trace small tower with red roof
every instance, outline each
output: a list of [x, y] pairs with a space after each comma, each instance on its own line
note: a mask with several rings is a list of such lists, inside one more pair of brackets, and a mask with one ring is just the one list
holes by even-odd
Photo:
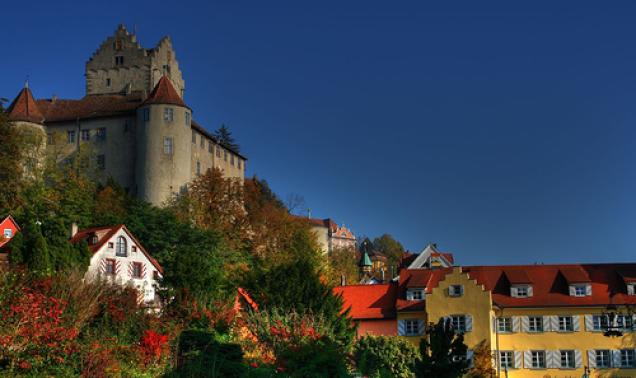
[[191, 178], [192, 142], [192, 131], [191, 127], [192, 111], [184, 102], [176, 90], [170, 79], [164, 74], [146, 100], [137, 108], [137, 162], [136, 166], [137, 186], [137, 193], [140, 198], [152, 203], [160, 203], [169, 198], [171, 194], [183, 191]]

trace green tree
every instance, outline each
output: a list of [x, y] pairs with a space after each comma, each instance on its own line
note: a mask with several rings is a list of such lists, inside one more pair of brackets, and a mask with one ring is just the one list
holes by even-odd
[[325, 284], [323, 278], [311, 261], [304, 257], [300, 257], [296, 260], [274, 267], [268, 271], [260, 270], [255, 273], [248, 285], [251, 294], [257, 303], [267, 309], [276, 310], [295, 311], [299, 313], [309, 313], [323, 318], [326, 325], [331, 331], [334, 340], [346, 348], [351, 346], [356, 330], [349, 316], [349, 309], [342, 313], [343, 301], [342, 296], [335, 296], [330, 285]]
[[399, 263], [405, 250], [401, 243], [389, 234], [383, 234], [383, 235], [373, 240], [373, 245], [374, 249], [379, 251], [387, 257], [389, 267], [390, 266], [397, 266]]
[[216, 130], [214, 134], [220, 144], [229, 148], [236, 152], [240, 152], [240, 147], [235, 141], [228, 127], [227, 128], [223, 123], [220, 128]]
[[420, 352], [421, 360], [417, 362], [414, 370], [416, 377], [420, 377], [457, 378], [462, 377], [469, 367], [466, 358], [468, 347], [464, 344], [463, 334], [454, 332], [450, 319], [442, 319], [436, 324], [431, 324], [427, 327], [426, 336], [420, 343]]
[[11, 240], [8, 246], [10, 250], [8, 258], [10, 263], [15, 266], [21, 265], [25, 263], [25, 259], [24, 252], [25, 254], [24, 241], [24, 232], [18, 232]]
[[339, 285], [343, 276], [345, 280], [345, 284], [356, 284], [359, 280], [359, 268], [355, 250], [348, 248], [334, 248], [328, 257], [330, 268], [330, 282], [334, 285]]
[[416, 362], [419, 358], [419, 353], [417, 347], [407, 340], [398, 337], [390, 336], [366, 336], [358, 339], [354, 347], [354, 354], [357, 370], [365, 376], [383, 378], [395, 377], [410, 378], [413, 374], [412, 370]]
[[493, 358], [491, 349], [490, 348], [490, 344], [485, 340], [483, 340], [475, 347], [473, 357], [473, 367], [469, 371], [466, 377], [473, 378], [491, 378], [496, 375], [496, 371], [493, 366]]
[[24, 245], [26, 253], [25, 254], [25, 261], [30, 270], [35, 274], [40, 275], [47, 275], [53, 270], [50, 261], [50, 257], [48, 247], [46, 240], [42, 234], [40, 226], [34, 222], [30, 222], [24, 231], [25, 235], [25, 241]]

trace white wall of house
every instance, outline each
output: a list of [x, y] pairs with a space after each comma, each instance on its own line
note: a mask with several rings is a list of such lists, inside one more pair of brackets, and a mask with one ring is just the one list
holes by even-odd
[[[113, 283], [124, 286], [129, 285], [137, 289], [140, 294], [140, 300], [143, 293], [143, 303], [154, 302], [158, 285], [157, 277], [162, 277], [158, 270], [146, 256], [142, 251], [140, 246], [134, 240], [122, 227], [106, 241], [98, 251], [93, 254], [86, 276], [87, 279], [93, 279], [100, 278]], [[125, 242], [125, 251], [126, 256], [117, 255], [118, 240], [121, 236]], [[115, 270], [108, 269], [114, 265]], [[138, 268], [135, 272], [135, 263]], [[141, 273], [137, 275], [134, 273]]]

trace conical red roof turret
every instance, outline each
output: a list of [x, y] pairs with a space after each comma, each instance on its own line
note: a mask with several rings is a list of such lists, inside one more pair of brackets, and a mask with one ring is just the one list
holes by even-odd
[[44, 118], [37, 105], [30, 90], [26, 84], [16, 98], [10, 105], [7, 110], [8, 115], [10, 120], [15, 121], [21, 121], [30, 122], [38, 124], [43, 124]]
[[167, 76], [163, 75], [149, 96], [144, 102], [143, 105], [152, 104], [169, 104], [176, 105], [184, 107], [188, 107], [177, 92], [173, 85]]

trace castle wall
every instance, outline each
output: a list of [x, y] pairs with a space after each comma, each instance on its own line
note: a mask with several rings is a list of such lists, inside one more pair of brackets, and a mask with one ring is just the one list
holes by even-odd
[[[137, 160], [136, 169], [138, 196], [143, 199], [156, 205], [160, 205], [170, 198], [172, 194], [180, 192], [191, 181], [191, 130], [190, 125], [186, 125], [186, 113], [190, 113], [189, 109], [171, 105], [149, 105], [138, 109], [137, 114], [138, 125], [137, 132]], [[164, 108], [173, 108], [173, 122], [164, 121]], [[171, 138], [172, 144], [171, 153], [166, 153], [165, 138]], [[148, 109], [149, 121], [144, 120], [144, 109]]]
[[[95, 175], [102, 182], [111, 177], [125, 189], [134, 192], [135, 184], [135, 153], [136, 137], [135, 132], [136, 118], [132, 115], [124, 117], [102, 118], [65, 122], [47, 124], [46, 128], [48, 136], [47, 153], [51, 156], [60, 164], [64, 164], [79, 154], [80, 158], [85, 157], [89, 159], [88, 171]], [[82, 130], [88, 130], [89, 141], [82, 140]], [[74, 132], [74, 142], [70, 144], [69, 137], [69, 132]], [[99, 130], [105, 130], [105, 136], [98, 135]]]

